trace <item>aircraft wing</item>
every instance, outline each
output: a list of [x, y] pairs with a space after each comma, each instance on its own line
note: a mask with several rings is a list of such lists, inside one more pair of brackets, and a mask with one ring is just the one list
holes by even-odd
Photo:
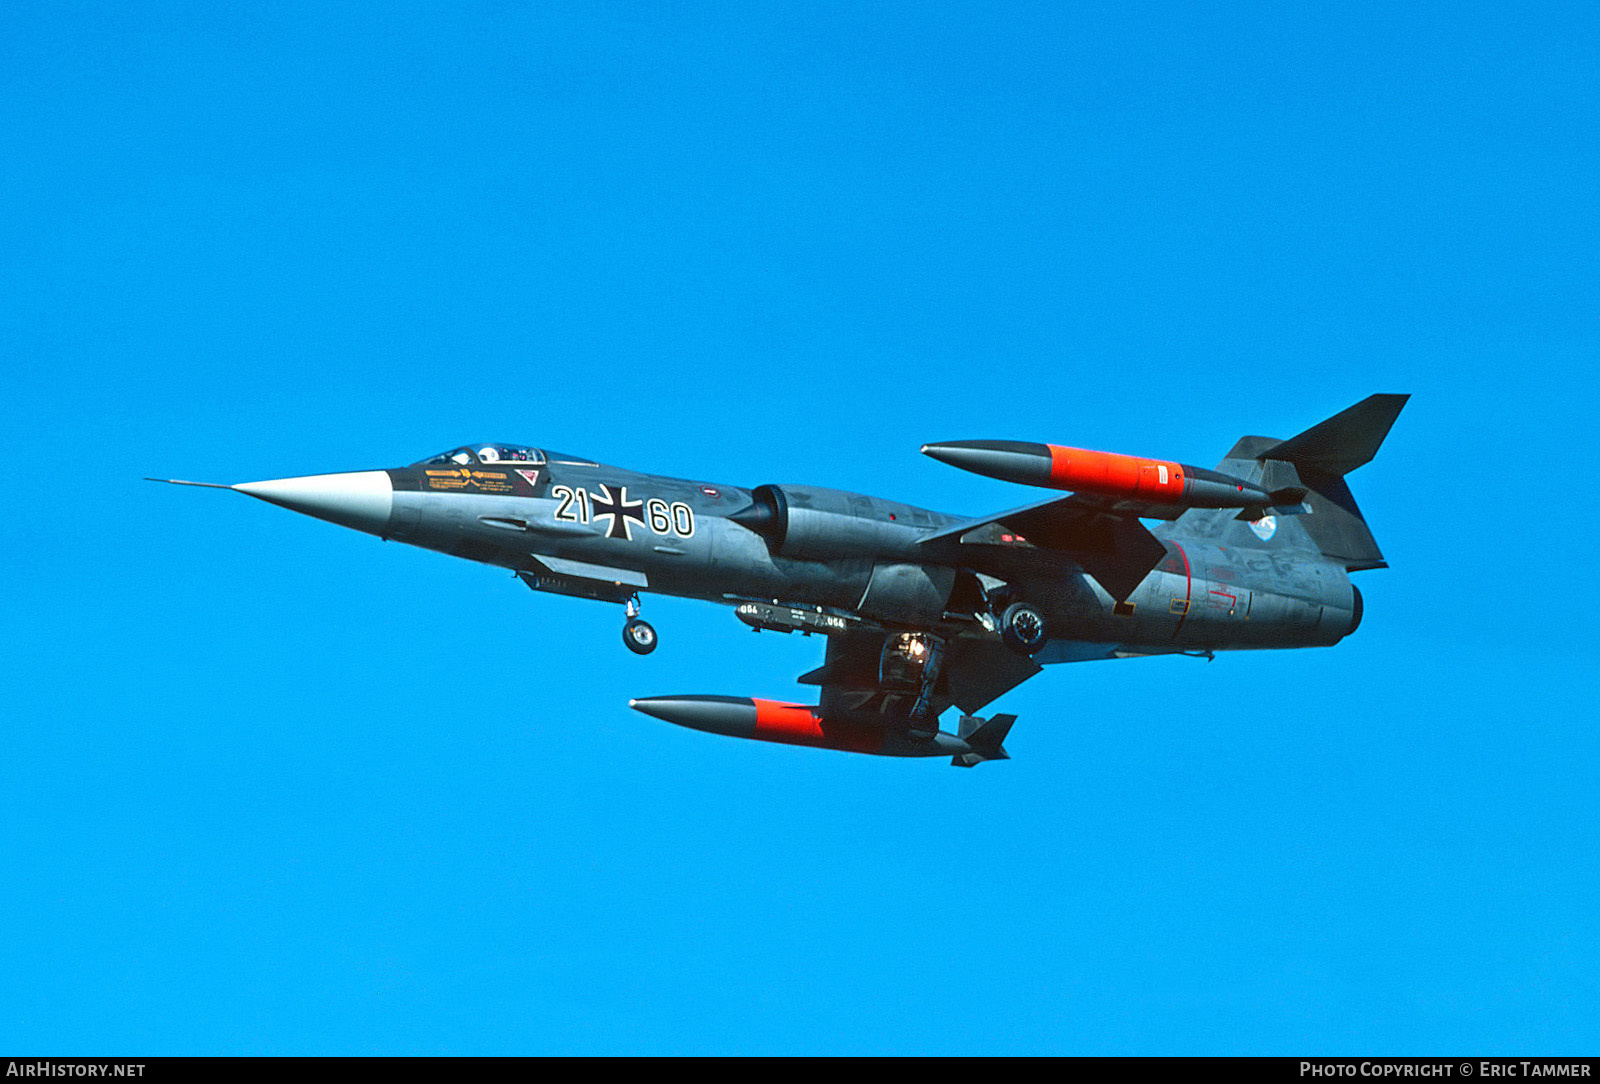
[[1062, 553], [1078, 563], [1118, 601], [1125, 600], [1152, 569], [1166, 556], [1166, 547], [1139, 522], [1141, 518], [1174, 519], [1184, 511], [1175, 507], [1077, 494], [1037, 502], [988, 516], [966, 520], [919, 538], [919, 546], [982, 546], [1027, 544], [1040, 549]]
[[[821, 686], [821, 707], [824, 714], [838, 718], [862, 719], [880, 715], [886, 722], [902, 718], [920, 693], [882, 680], [880, 663], [887, 638], [897, 634], [883, 630], [862, 628], [829, 636], [824, 665], [799, 677], [800, 683]], [[1008, 648], [992, 633], [974, 633], [953, 638], [948, 644], [934, 688], [932, 714], [936, 716], [952, 705], [971, 715], [1042, 670], [1033, 660]]]

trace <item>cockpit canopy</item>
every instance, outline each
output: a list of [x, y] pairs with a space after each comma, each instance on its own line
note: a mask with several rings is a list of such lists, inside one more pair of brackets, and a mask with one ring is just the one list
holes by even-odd
[[540, 465], [546, 463], [546, 456], [541, 450], [524, 446], [500, 443], [479, 443], [465, 446], [433, 456], [412, 465], [417, 466], [491, 464], [512, 462]]
[[542, 465], [549, 463], [595, 466], [594, 461], [581, 456], [511, 444], [492, 442], [469, 444], [425, 459], [413, 464], [412, 467], [490, 465], [508, 463]]

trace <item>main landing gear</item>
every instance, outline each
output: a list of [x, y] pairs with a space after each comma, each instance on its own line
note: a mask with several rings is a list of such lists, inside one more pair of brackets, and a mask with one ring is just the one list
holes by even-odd
[[654, 651], [658, 645], [658, 636], [653, 626], [637, 616], [640, 608], [639, 598], [635, 595], [628, 600], [626, 606], [627, 619], [622, 630], [623, 642], [628, 649], [638, 655], [646, 655]]
[[1026, 602], [1016, 602], [1007, 607], [1001, 615], [999, 624], [1002, 640], [1015, 651], [1027, 655], [1032, 655], [1043, 647], [1047, 639], [1045, 618], [1038, 609]]
[[[991, 592], [982, 579], [969, 573], [965, 595], [961, 596], [960, 612], [970, 612], [986, 632], [999, 634], [1002, 641], [1017, 654], [1032, 656], [1046, 645], [1049, 632], [1044, 614], [1035, 605], [1017, 599], [1018, 592], [1001, 584], [999, 590]], [[961, 594], [962, 588], [959, 580], [956, 594]], [[951, 609], [957, 609], [953, 595]]]

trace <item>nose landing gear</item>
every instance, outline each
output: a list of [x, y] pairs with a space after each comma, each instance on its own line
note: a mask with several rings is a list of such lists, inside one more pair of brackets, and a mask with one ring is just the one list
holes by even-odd
[[628, 598], [626, 605], [627, 618], [622, 631], [622, 639], [628, 649], [638, 655], [646, 655], [654, 651], [658, 645], [658, 636], [653, 626], [638, 617], [640, 605], [637, 595]]

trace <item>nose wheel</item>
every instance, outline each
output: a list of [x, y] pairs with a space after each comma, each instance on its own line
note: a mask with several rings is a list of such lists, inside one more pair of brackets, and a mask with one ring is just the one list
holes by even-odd
[[638, 617], [639, 607], [638, 597], [634, 596], [627, 601], [627, 618], [622, 631], [623, 642], [628, 649], [637, 655], [646, 655], [654, 651], [658, 645], [658, 634], [652, 625]]
[[625, 623], [622, 634], [624, 644], [636, 654], [645, 655], [654, 651], [658, 644], [658, 636], [653, 626], [647, 622], [639, 619], [630, 619]]

